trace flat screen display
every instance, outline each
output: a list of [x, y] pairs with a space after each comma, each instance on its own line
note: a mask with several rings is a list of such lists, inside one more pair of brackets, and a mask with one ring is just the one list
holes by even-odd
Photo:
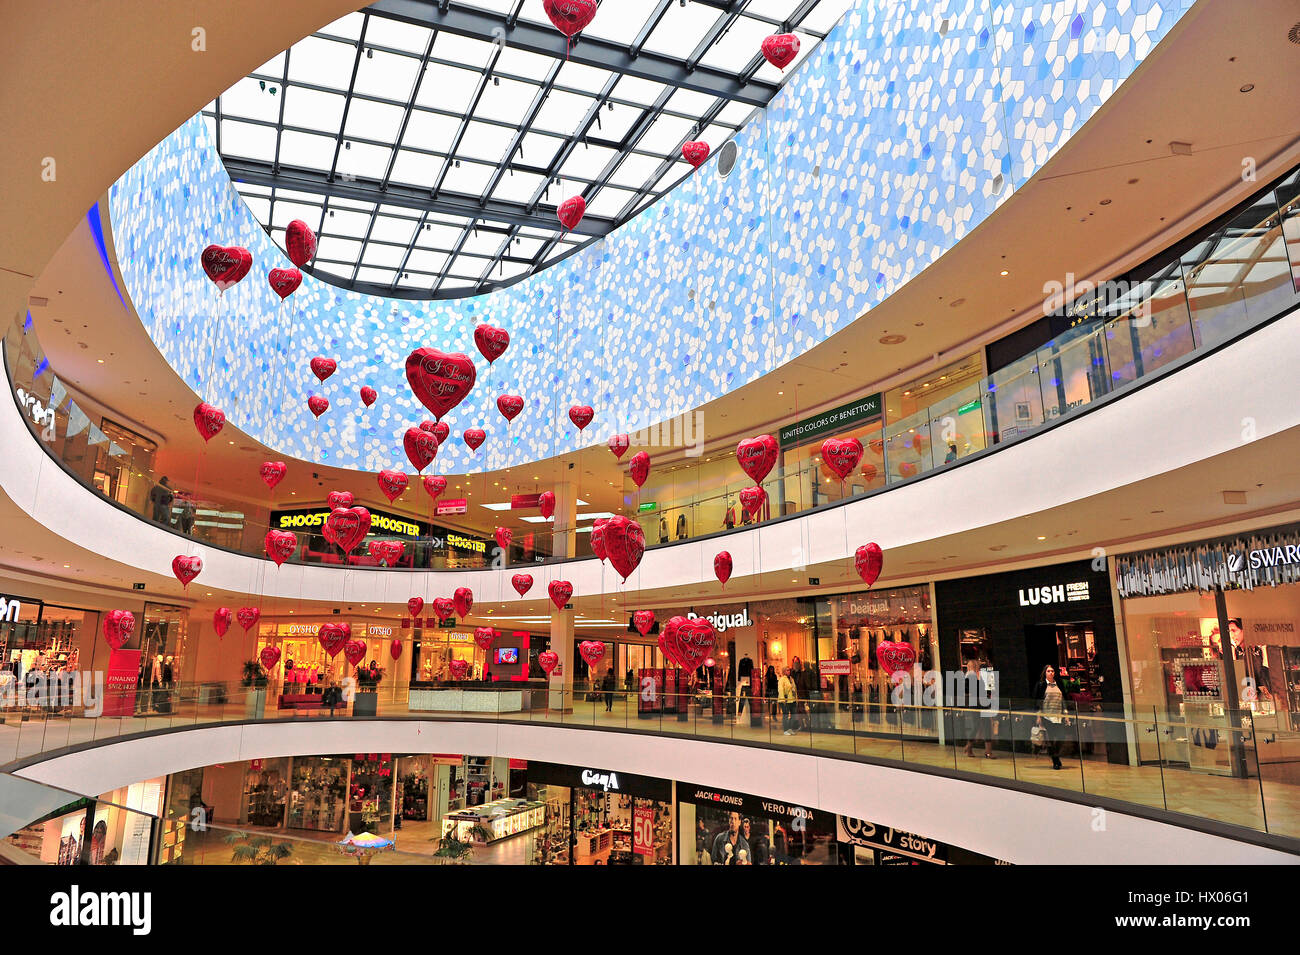
[[495, 648], [495, 663], [499, 665], [514, 664], [518, 664], [518, 658], [519, 648]]

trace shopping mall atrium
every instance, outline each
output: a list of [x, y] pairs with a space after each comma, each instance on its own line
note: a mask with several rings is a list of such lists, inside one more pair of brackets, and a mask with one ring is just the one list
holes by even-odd
[[0, 407], [0, 863], [49, 866], [404, 865], [1265, 865], [1300, 861], [1300, 25], [1297, 0], [374, 0], [46, 2], [11, 0], [0, 14], [0, 315], [10, 396]]

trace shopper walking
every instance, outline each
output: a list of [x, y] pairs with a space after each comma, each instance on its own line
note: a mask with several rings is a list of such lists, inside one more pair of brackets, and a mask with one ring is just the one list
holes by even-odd
[[155, 522], [168, 525], [171, 523], [171, 508], [174, 498], [174, 493], [171, 487], [167, 476], [162, 476], [157, 484], [149, 491], [149, 498], [152, 514], [152, 518]]
[[790, 736], [795, 734], [794, 726], [795, 722], [794, 714], [795, 702], [795, 683], [791, 676], [791, 669], [786, 666], [778, 684], [778, 699], [783, 718], [783, 735]]
[[612, 712], [612, 706], [614, 698], [614, 692], [616, 688], [616, 680], [612, 666], [606, 669], [607, 670], [602, 682], [602, 688], [604, 692], [605, 712]]
[[1059, 755], [1062, 729], [1065, 712], [1065, 700], [1064, 693], [1057, 680], [1056, 668], [1049, 663], [1044, 669], [1033, 694], [1038, 706], [1037, 725], [1043, 728], [1046, 738], [1047, 753], [1052, 760], [1052, 768], [1057, 771], [1063, 768]]
[[764, 679], [764, 689], [766, 702], [770, 719], [774, 720], [777, 713], [777, 702], [779, 679], [774, 666], [768, 665]]

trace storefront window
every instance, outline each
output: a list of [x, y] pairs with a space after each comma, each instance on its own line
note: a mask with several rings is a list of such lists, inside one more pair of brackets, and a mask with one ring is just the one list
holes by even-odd
[[156, 443], [106, 418], [102, 422], [103, 435], [109, 440], [99, 445], [95, 466], [94, 484], [105, 496], [142, 514], [153, 484], [152, 477], [157, 449]]
[[292, 777], [289, 798], [287, 827], [293, 829], [336, 832], [343, 831], [345, 800], [348, 772], [347, 760], [335, 757], [296, 757], [293, 761]]
[[678, 783], [679, 865], [835, 865], [838, 859], [834, 814], [752, 795], [709, 790]]
[[487, 653], [479, 649], [473, 640], [473, 632], [464, 630], [424, 629], [416, 648], [416, 667], [414, 679], [423, 682], [451, 681], [449, 665], [452, 660], [464, 660], [469, 666], [465, 680], [481, 680], [488, 667]]

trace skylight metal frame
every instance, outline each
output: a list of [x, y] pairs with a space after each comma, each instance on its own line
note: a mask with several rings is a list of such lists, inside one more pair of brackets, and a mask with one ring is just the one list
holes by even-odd
[[[645, 48], [677, 0], [655, 0], [629, 44], [581, 34], [571, 44], [548, 24], [535, 22], [534, 0], [513, 0], [504, 14], [475, 5], [474, 0], [378, 0], [373, 5], [322, 29], [306, 39], [346, 44], [355, 50], [346, 84], [326, 85], [293, 76], [294, 45], [274, 73], [255, 72], [241, 82], [257, 82], [261, 95], [279, 96], [274, 117], [244, 115], [224, 100], [240, 88], [234, 87], [203, 111], [215, 127], [215, 143], [232, 178], [261, 223], [282, 245], [284, 217], [305, 218], [317, 228], [321, 249], [307, 271], [337, 286], [395, 298], [446, 299], [482, 293], [518, 282], [605, 235], [679, 183], [690, 171], [680, 156], [681, 145], [711, 127], [723, 129], [728, 139], [740, 127], [719, 117], [728, 105], [765, 106], [780, 84], [756, 78], [764, 62], [759, 52], [733, 73], [701, 62], [742, 16], [760, 22], [773, 32], [799, 31], [816, 43], [825, 36], [800, 25], [821, 4], [845, 0], [797, 0], [783, 22], [748, 9], [760, 0], [688, 0], [718, 12], [701, 39], [679, 58]], [[392, 92], [357, 89], [364, 61], [379, 54], [416, 65], [412, 88]], [[343, 98], [338, 128], [285, 122], [290, 90]], [[515, 123], [478, 112], [488, 90], [502, 79], [529, 87], [532, 94]], [[604, 195], [623, 200], [616, 215], [588, 213], [574, 231], [563, 230], [555, 214], [560, 202], [579, 193], [591, 204]], [[473, 87], [466, 110], [445, 108], [420, 95], [430, 70]], [[287, 134], [297, 142], [332, 139], [332, 156], [309, 167], [285, 160], [282, 149]], [[443, 35], [491, 45], [483, 65], [444, 57], [438, 41]], [[392, 142], [347, 132], [354, 109], [364, 123], [402, 111]], [[656, 122], [664, 118], [694, 124], [668, 151], [641, 144]], [[539, 127], [538, 117], [555, 95], [566, 97], [555, 109], [583, 108], [570, 130]], [[412, 121], [456, 124], [446, 142], [407, 142]], [[652, 174], [637, 186], [611, 180], [631, 156], [654, 161]], [[379, 42], [395, 23], [427, 32], [427, 38], [402, 49]], [[349, 173], [345, 159], [355, 144], [365, 156], [383, 156], [382, 173]], [[714, 98], [697, 116], [668, 106], [679, 89]], [[574, 169], [577, 151], [594, 147], [611, 151], [598, 173]], [[601, 116], [614, 109], [636, 111], [621, 135], [601, 134]], [[492, 143], [492, 129], [510, 130], [503, 154], [493, 161], [465, 147]], [[418, 184], [394, 176], [400, 160], [423, 163], [437, 172]], [[240, 138], [274, 133], [273, 154], [241, 155]], [[527, 140], [554, 150], [546, 161], [529, 161], [524, 148]], [[531, 178], [510, 189], [511, 199], [496, 195], [517, 173]], [[585, 89], [567, 76], [576, 71], [601, 82]], [[333, 224], [336, 211], [358, 224], [352, 231]], [[413, 228], [409, 242], [391, 241], [408, 227]], [[335, 27], [358, 16], [359, 30]], [[523, 243], [532, 251], [511, 253]]]

